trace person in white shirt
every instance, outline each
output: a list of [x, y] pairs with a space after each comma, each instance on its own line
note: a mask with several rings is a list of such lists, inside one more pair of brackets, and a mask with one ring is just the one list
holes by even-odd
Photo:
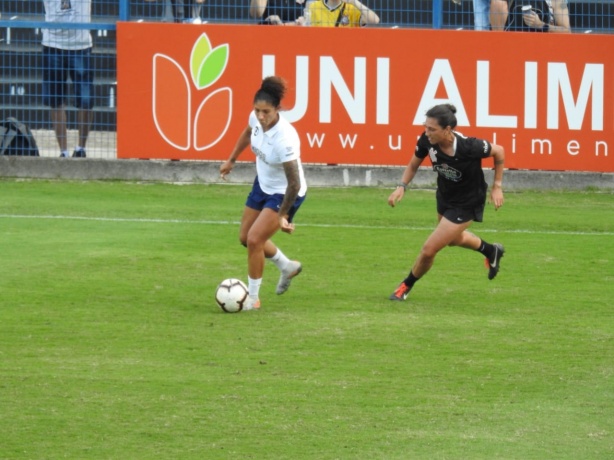
[[67, 138], [67, 117], [64, 104], [68, 95], [67, 86], [68, 79], [72, 80], [75, 104], [77, 109], [78, 141], [72, 157], [86, 158], [86, 145], [93, 116], [92, 110], [94, 97], [93, 76], [91, 65], [92, 38], [89, 29], [73, 29], [51, 28], [52, 23], [91, 23], [91, 0], [44, 0], [45, 21], [50, 24], [49, 28], [42, 29], [43, 63], [43, 101], [51, 110], [51, 120], [60, 149], [60, 157], [69, 157]]
[[264, 271], [265, 260], [270, 259], [281, 272], [276, 291], [278, 295], [287, 291], [293, 278], [301, 272], [302, 266], [301, 262], [291, 260], [270, 240], [278, 230], [291, 234], [295, 228], [292, 220], [306, 196], [307, 187], [300, 157], [300, 139], [296, 130], [281, 113], [281, 103], [287, 88], [284, 80], [276, 75], [264, 79], [253, 100], [254, 107], [249, 119], [249, 124], [240, 135], [228, 159], [220, 166], [220, 174], [223, 179], [229, 174], [240, 155], [249, 144], [256, 157], [256, 166], [257, 174], [251, 191], [247, 199], [240, 227], [240, 241], [248, 250], [248, 281], [249, 297], [243, 310], [260, 309], [259, 291]]

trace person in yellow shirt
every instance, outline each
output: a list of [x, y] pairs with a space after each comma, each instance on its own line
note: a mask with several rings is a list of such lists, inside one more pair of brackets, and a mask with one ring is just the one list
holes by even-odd
[[325, 27], [359, 27], [367, 25], [375, 25], [379, 23], [380, 19], [374, 12], [358, 0], [317, 0], [310, 3], [307, 8], [307, 12], [306, 25]]

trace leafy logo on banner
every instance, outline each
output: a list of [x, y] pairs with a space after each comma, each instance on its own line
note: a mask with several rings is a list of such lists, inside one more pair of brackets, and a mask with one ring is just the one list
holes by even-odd
[[[210, 148], [217, 144], [224, 135], [229, 127], [232, 114], [232, 90], [226, 87], [205, 91], [218, 81], [226, 69], [229, 57], [229, 44], [223, 44], [213, 48], [207, 35], [203, 33], [196, 41], [192, 48], [189, 65], [189, 78], [183, 67], [170, 56], [158, 53], [153, 56], [153, 75], [152, 108], [154, 121], [159, 134], [170, 145], [183, 151], [193, 148], [200, 151]], [[197, 108], [193, 111], [192, 104], [194, 90], [197, 94], [202, 92], [203, 96]]]

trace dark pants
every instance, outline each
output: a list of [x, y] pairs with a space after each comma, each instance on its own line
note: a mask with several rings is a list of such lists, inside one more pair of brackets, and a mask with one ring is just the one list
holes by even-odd
[[197, 4], [194, 0], [171, 0], [173, 17], [174, 22], [183, 22], [181, 21], [192, 19], [200, 16], [200, 10], [201, 4]]

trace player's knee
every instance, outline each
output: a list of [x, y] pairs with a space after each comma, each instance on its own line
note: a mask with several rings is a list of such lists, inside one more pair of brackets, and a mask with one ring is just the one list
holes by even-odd
[[258, 247], [259, 246], [263, 245], [263, 243], [259, 237], [256, 237], [248, 235], [245, 245], [248, 249], [253, 249]]
[[438, 251], [436, 248], [430, 245], [424, 245], [421, 250], [421, 257], [424, 259], [433, 260], [435, 257]]
[[462, 238], [458, 238], [448, 243], [448, 247], [461, 246], [463, 240]]

